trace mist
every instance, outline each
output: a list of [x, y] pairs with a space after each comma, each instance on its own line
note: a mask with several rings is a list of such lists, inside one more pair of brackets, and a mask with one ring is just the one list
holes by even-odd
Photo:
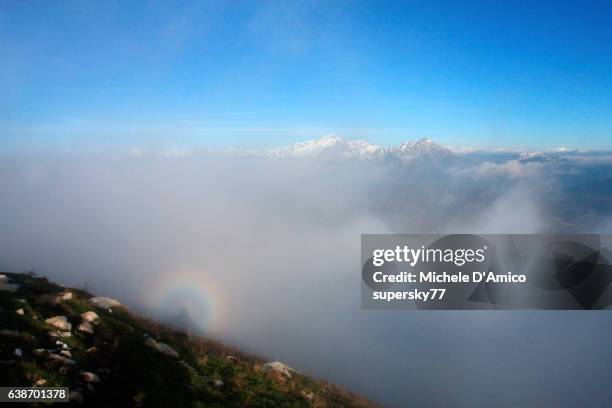
[[[361, 311], [360, 306], [360, 233], [483, 233], [610, 232], [609, 162], [576, 161], [566, 165], [468, 160], [448, 166], [407, 167], [356, 161], [274, 158], [254, 155], [199, 152], [177, 155], [157, 152], [109, 154], [47, 153], [4, 153], [0, 165], [0, 270], [32, 271], [65, 285], [85, 288], [97, 294], [115, 297], [138, 312], [223, 340], [242, 349], [285, 362], [305, 372], [341, 384], [387, 406], [460, 406], [533, 406], [605, 406], [609, 396], [603, 380], [612, 374], [608, 337], [612, 334], [612, 325], [605, 312], [517, 312]], [[588, 373], [588, 381], [575, 380]]]

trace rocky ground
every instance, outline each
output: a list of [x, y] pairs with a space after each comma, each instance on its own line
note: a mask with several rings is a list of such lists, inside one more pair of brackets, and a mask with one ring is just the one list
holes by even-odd
[[177, 407], [372, 407], [376, 405], [339, 387], [302, 375], [281, 362], [267, 362], [210, 340], [190, 335], [136, 316], [114, 299], [94, 296], [82, 290], [64, 288], [32, 274], [0, 274], [0, 386], [69, 386], [71, 405], [94, 406]]

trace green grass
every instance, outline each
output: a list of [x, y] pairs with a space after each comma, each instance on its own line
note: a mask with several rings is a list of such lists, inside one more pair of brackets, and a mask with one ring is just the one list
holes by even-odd
[[[16, 293], [0, 291], [0, 329], [20, 330], [18, 337], [0, 335], [0, 383], [4, 386], [31, 386], [40, 378], [47, 380], [47, 386], [66, 386], [73, 390], [80, 390], [88, 407], [130, 406], [143, 407], [239, 407], [243, 408], [356, 407], [371, 407], [376, 405], [338, 387], [297, 373], [290, 378], [262, 373], [260, 369], [263, 360], [206, 338], [192, 336], [135, 315], [122, 308], [115, 308], [112, 313], [91, 307], [87, 299], [93, 296], [83, 290], [69, 289], [73, 294], [72, 300], [57, 304], [52, 301], [56, 294], [66, 289], [50, 282], [46, 279], [26, 274], [7, 274], [10, 280], [21, 285]], [[56, 348], [56, 339], [47, 336], [51, 328], [45, 324], [45, 319], [57, 315], [66, 316], [72, 325], [72, 337], [58, 339], [69, 345], [75, 365], [69, 366], [52, 361], [45, 355], [35, 355], [34, 350], [42, 348], [50, 351]], [[101, 317], [93, 324], [94, 334], [79, 333], [76, 329], [81, 321], [80, 314], [93, 309]], [[179, 353], [179, 358], [168, 356], [145, 345], [145, 334], [169, 345]], [[81, 380], [79, 371], [95, 372], [103, 380], [90, 391]], [[17, 346], [24, 351], [23, 358], [17, 358], [12, 354]], [[22, 317], [14, 312], [21, 307], [25, 312]], [[214, 380], [222, 380], [223, 386], [215, 386]], [[312, 399], [305, 398], [308, 393], [315, 395]], [[87, 352], [93, 346], [97, 351]], [[230, 354], [236, 359], [227, 359]]]

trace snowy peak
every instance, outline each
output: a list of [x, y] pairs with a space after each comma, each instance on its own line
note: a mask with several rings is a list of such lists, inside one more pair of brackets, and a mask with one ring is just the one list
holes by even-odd
[[523, 163], [557, 163], [565, 160], [557, 155], [538, 151], [533, 152], [529, 151], [519, 153], [519, 161]]
[[269, 154], [275, 157], [314, 157], [368, 160], [379, 160], [409, 163], [416, 161], [434, 161], [452, 156], [451, 151], [438, 145], [426, 137], [415, 141], [409, 141], [393, 147], [385, 148], [360, 140], [346, 140], [336, 136], [326, 136], [320, 139], [298, 143], [269, 151]]
[[417, 160], [438, 160], [450, 157], [454, 154], [451, 151], [435, 143], [431, 140], [427, 138], [421, 138], [420, 140], [405, 142], [397, 146], [386, 149], [386, 155], [387, 157], [400, 160], [404, 162], [411, 162]]
[[416, 141], [408, 141], [401, 144], [394, 148], [398, 151], [402, 151], [411, 150], [416, 148], [419, 149], [424, 149], [440, 147], [434, 143], [431, 139], [426, 138], [422, 138]]
[[332, 158], [334, 157], [364, 159], [372, 159], [378, 157], [382, 150], [379, 146], [374, 145], [362, 140], [346, 140], [336, 136], [326, 136], [320, 139], [308, 141], [294, 144], [289, 146], [272, 150], [270, 154], [277, 157], [298, 156], [296, 157], [318, 156]]

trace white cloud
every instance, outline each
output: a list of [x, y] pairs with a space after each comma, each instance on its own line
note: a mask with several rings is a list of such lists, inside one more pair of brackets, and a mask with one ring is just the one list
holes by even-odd
[[502, 163], [498, 163], [487, 161], [479, 164], [474, 167], [468, 169], [462, 170], [463, 173], [477, 180], [492, 177], [507, 177], [515, 179], [538, 176], [546, 164], [536, 162], [528, 163], [523, 163], [518, 160], [510, 160]]

